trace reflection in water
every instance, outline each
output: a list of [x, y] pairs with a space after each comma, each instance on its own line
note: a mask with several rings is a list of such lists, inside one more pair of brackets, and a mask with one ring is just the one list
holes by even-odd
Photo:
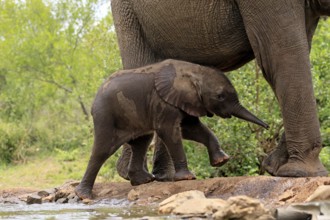
[[39, 205], [37, 204], [33, 205], [19, 204], [0, 204], [0, 219], [13, 219], [17, 220], [34, 219], [61, 220], [69, 219], [90, 220], [96, 220], [109, 219], [114, 220], [128, 218], [140, 218], [144, 216], [157, 216], [157, 209], [156, 205], [147, 207], [143, 206], [138, 206], [134, 205], [126, 200], [112, 200], [110, 201], [101, 201], [97, 203], [92, 205], [76, 204], [66, 204], [46, 203]]

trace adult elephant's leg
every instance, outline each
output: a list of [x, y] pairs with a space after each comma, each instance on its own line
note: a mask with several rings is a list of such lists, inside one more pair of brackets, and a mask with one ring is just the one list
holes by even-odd
[[137, 68], [149, 64], [154, 63], [160, 60], [156, 55], [151, 49], [143, 36], [142, 30], [143, 30], [138, 19], [135, 15], [131, 0], [112, 0], [111, 3], [112, 14], [113, 16], [115, 28], [117, 34], [120, 52], [124, 69]]
[[[163, 60], [155, 54], [150, 48], [148, 44], [143, 37], [142, 28], [134, 12], [131, 4], [132, 0], [112, 0], [111, 3], [113, 17], [119, 44], [119, 47], [122, 59], [124, 69], [136, 68]], [[172, 167], [166, 165], [172, 163], [166, 149], [161, 142], [156, 142], [154, 157], [154, 165], [153, 174], [156, 176], [157, 180], [167, 180], [171, 177], [172, 169], [167, 170], [167, 167]], [[117, 170], [120, 176], [126, 179], [129, 179], [128, 174], [128, 167], [132, 152], [129, 145], [124, 145], [122, 153], [117, 163]], [[146, 167], [146, 162], [144, 166]]]
[[286, 144], [286, 142], [285, 131], [282, 135], [277, 147], [263, 160], [262, 165], [262, 167], [265, 171], [266, 169], [268, 173], [274, 176], [279, 168], [281, 166], [288, 162], [289, 156]]
[[[259, 64], [262, 68], [265, 77], [274, 90], [280, 105], [283, 118], [286, 138], [286, 146], [288, 154], [288, 161], [276, 170], [270, 171], [277, 176], [323, 176], [328, 174], [318, 157], [321, 149], [321, 142], [320, 133], [312, 82], [308, 43], [305, 26], [305, 20], [304, 1], [294, 0], [258, 0], [260, 1], [247, 0], [241, 1], [237, 1], [251, 45]], [[280, 159], [275, 154], [272, 160]]]

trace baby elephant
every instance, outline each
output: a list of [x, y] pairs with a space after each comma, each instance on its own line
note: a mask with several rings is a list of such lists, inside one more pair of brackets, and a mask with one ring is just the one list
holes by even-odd
[[211, 166], [222, 166], [230, 157], [220, 149], [220, 145], [215, 136], [205, 125], [201, 123], [198, 117], [218, 115], [223, 118], [229, 118], [233, 116], [252, 122], [267, 128], [268, 126], [240, 105], [236, 91], [226, 76], [218, 70], [186, 62], [174, 60], [166, 60], [159, 63], [131, 70], [122, 70], [115, 73], [106, 80], [97, 93], [92, 109], [92, 113], [94, 125], [94, 145], [87, 169], [81, 182], [76, 189], [76, 194], [82, 198], [92, 198], [92, 190], [97, 173], [105, 161], [123, 144], [127, 143], [131, 146], [132, 154], [128, 171], [128, 175], [132, 185], [137, 185], [153, 181], [154, 177], [143, 166], [147, 150], [155, 131], [167, 148], [173, 161], [175, 172], [174, 181], [182, 180], [195, 179], [194, 175], [188, 170], [186, 157], [182, 145], [182, 138], [199, 142], [205, 145], [208, 151]]

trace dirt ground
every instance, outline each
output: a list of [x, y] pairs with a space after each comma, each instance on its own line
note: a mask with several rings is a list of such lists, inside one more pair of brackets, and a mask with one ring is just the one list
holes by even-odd
[[[258, 199], [267, 207], [272, 208], [290, 204], [303, 202], [321, 185], [330, 185], [330, 177], [291, 178], [287, 178], [263, 176], [255, 177], [237, 177], [215, 178], [203, 180], [196, 180], [173, 182], [154, 182], [137, 186], [131, 186], [129, 182], [115, 183], [96, 183], [93, 190], [94, 196], [94, 201], [116, 199], [127, 199], [141, 205], [147, 205], [153, 203], [158, 203], [172, 195], [181, 192], [191, 190], [198, 190], [203, 191], [207, 198], [219, 198], [226, 199], [232, 196], [241, 195], [245, 195]], [[6, 198], [18, 198], [29, 193], [37, 192], [39, 190], [23, 188], [15, 188], [13, 189], [0, 190], [0, 202]], [[78, 182], [73, 183], [67, 183], [62, 186], [56, 188], [60, 190], [73, 193], [74, 187]]]

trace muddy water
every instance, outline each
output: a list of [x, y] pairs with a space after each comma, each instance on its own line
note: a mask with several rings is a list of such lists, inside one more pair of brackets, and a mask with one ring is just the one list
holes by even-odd
[[133, 205], [126, 200], [112, 200], [110, 201], [101, 201], [96, 204], [91, 205], [77, 204], [61, 204], [49, 203], [29, 205], [23, 204], [0, 204], [0, 219], [7, 219], [5, 220], [13, 219], [17, 220], [36, 219], [59, 220], [70, 220], [74, 219], [85, 220], [96, 220], [111, 219], [117, 220], [117, 219], [140, 218], [147, 216], [157, 216], [157, 206], [153, 205], [146, 207], [139, 206]]

